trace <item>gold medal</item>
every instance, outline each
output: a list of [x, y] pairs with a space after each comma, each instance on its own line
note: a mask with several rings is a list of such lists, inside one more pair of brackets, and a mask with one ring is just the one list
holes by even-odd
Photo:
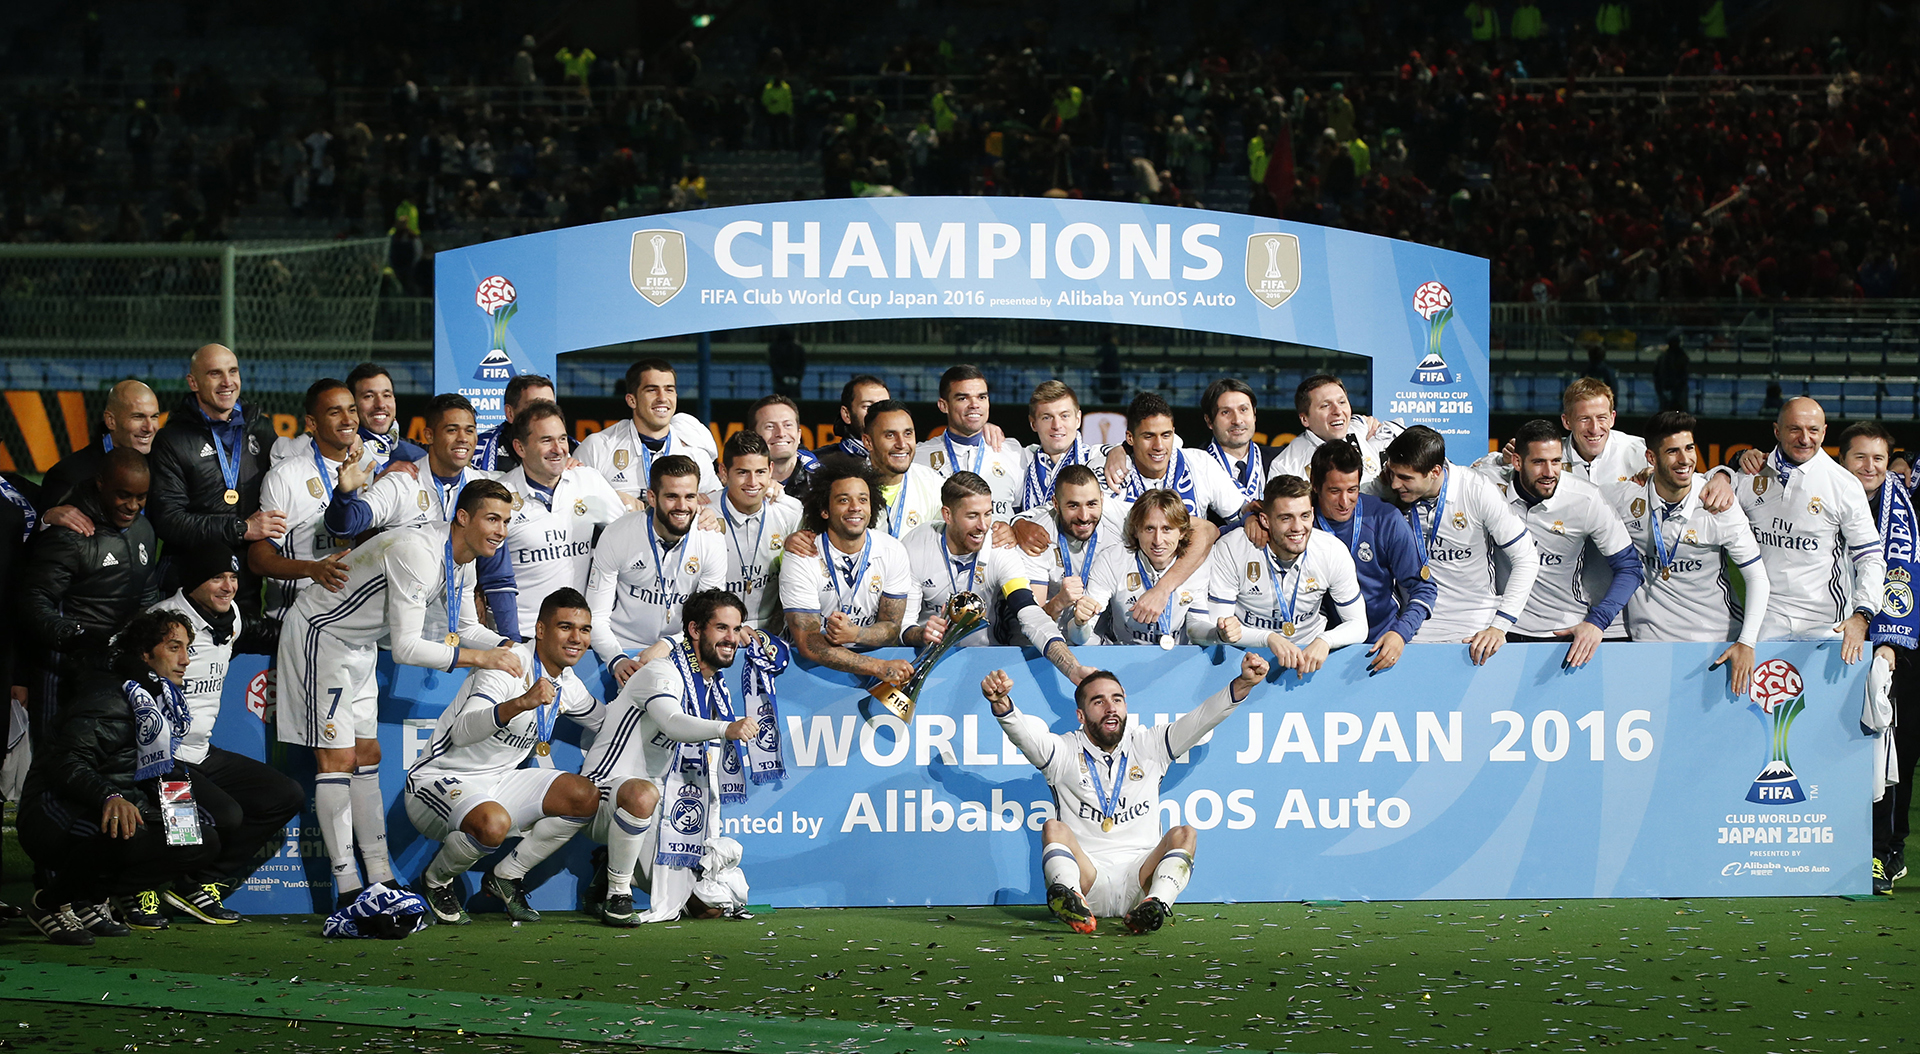
[[534, 751], [539, 757], [548, 757], [551, 753], [551, 747], [548, 742], [543, 741], [536, 744]]
[[239, 504], [239, 494], [236, 489], [228, 488], [224, 494], [224, 502], [230, 506]]
[[1671, 567], [1665, 567], [1661, 569], [1661, 576], [1662, 580], [1668, 580], [1671, 576]]
[[450, 632], [444, 638], [444, 644], [453, 647], [458, 647], [460, 643], [460, 638], [458, 634]]
[[1112, 817], [1108, 816], [1102, 818], [1101, 824], [1103, 832], [1111, 832], [1114, 825], [1114, 821]]
[[1282, 623], [1281, 630], [1284, 636], [1289, 637], [1293, 636], [1297, 627], [1294, 622], [1289, 621]]

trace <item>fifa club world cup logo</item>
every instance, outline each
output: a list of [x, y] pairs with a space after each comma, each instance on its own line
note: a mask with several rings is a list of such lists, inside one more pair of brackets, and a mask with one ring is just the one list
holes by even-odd
[[507, 325], [517, 310], [517, 295], [514, 285], [503, 276], [495, 275], [484, 279], [476, 289], [475, 300], [477, 306], [490, 317], [492, 325], [489, 350], [474, 376], [474, 380], [504, 382], [511, 379], [517, 371], [511, 358], [505, 350]]
[[1805, 709], [1803, 678], [1792, 664], [1783, 659], [1771, 659], [1755, 668], [1750, 696], [1771, 729], [1771, 746], [1768, 760], [1746, 796], [1747, 801], [1759, 804], [1795, 804], [1806, 801], [1806, 795], [1791, 766], [1788, 739], [1792, 722]]
[[1423, 386], [1442, 386], [1456, 383], [1457, 377], [1449, 368], [1443, 357], [1441, 349], [1442, 332], [1455, 315], [1449, 288], [1437, 281], [1429, 281], [1417, 287], [1412, 300], [1413, 309], [1429, 324], [1426, 352], [1410, 378], [1410, 383]]

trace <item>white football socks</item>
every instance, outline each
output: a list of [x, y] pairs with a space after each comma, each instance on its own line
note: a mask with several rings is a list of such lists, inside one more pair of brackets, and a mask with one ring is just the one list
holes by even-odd
[[637, 866], [643, 841], [652, 821], [651, 817], [635, 816], [622, 807], [615, 812], [614, 824], [609, 836], [607, 873], [609, 897], [631, 892], [634, 871]]
[[423, 873], [427, 884], [436, 887], [447, 886], [469, 870], [489, 850], [477, 840], [463, 831], [455, 831], [448, 837]]
[[363, 885], [355, 854], [355, 834], [350, 786], [352, 776], [347, 773], [319, 773], [315, 780], [315, 807], [323, 841], [330, 860], [336, 894], [360, 889]]
[[1063, 843], [1048, 843], [1044, 846], [1042, 864], [1043, 878], [1048, 886], [1058, 883], [1084, 895], [1085, 891], [1081, 887], [1081, 873], [1079, 863], [1071, 849]]
[[519, 880], [529, 871], [561, 848], [587, 823], [589, 818], [579, 817], [545, 817], [532, 825], [510, 854], [493, 867], [493, 873], [502, 879]]
[[385, 805], [380, 793], [378, 765], [358, 766], [352, 774], [351, 784], [353, 836], [361, 857], [367, 882], [392, 884], [394, 878], [390, 864], [387, 843]]
[[1155, 870], [1148, 891], [1148, 896], [1159, 900], [1170, 908], [1189, 882], [1192, 869], [1192, 853], [1185, 849], [1176, 848], [1170, 850], [1162, 857]]

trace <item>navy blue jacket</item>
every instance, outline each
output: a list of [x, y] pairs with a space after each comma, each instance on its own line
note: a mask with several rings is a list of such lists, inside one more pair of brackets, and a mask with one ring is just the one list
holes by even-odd
[[[1357, 577], [1367, 610], [1370, 644], [1391, 629], [1408, 642], [1431, 613], [1438, 587], [1423, 574], [1426, 559], [1413, 530], [1400, 511], [1377, 498], [1362, 494], [1354, 517], [1342, 523], [1331, 523], [1323, 516], [1316, 516], [1316, 526], [1325, 530], [1354, 554]], [[1360, 538], [1354, 539], [1354, 518], [1360, 520]]]

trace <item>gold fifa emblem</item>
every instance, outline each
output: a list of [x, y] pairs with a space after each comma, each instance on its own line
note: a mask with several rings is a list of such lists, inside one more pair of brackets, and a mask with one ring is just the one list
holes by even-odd
[[515, 492], [512, 502], [512, 509], [516, 514], [524, 507], [524, 495]]
[[1293, 235], [1274, 232], [1253, 235], [1248, 238], [1245, 257], [1245, 280], [1249, 292], [1267, 308], [1278, 308], [1299, 290], [1302, 274], [1299, 240]]
[[1260, 575], [1261, 565], [1257, 562], [1249, 562], [1246, 567], [1248, 580], [1254, 583], [1258, 583], [1260, 579]]
[[1755, 476], [1752, 486], [1753, 491], [1756, 496], [1762, 495], [1766, 492], [1769, 481], [1767, 475]]
[[1138, 572], [1129, 572], [1127, 578], [1127, 589], [1130, 591], [1138, 591], [1141, 586], [1141, 580]]
[[653, 229], [637, 231], [632, 236], [630, 258], [630, 278], [635, 291], [656, 307], [662, 306], [674, 298], [687, 284], [688, 268], [685, 234], [677, 230]]
[[1636, 498], [1631, 502], [1630, 509], [1630, 517], [1637, 519], [1643, 516], [1646, 512], [1647, 504], [1644, 498]]
[[417, 492], [417, 502], [419, 510], [423, 512], [430, 510], [430, 497], [424, 489]]
[[614, 451], [613, 462], [615, 469], [619, 471], [624, 471], [630, 462], [630, 451], [623, 449], [618, 449]]
[[938, 450], [932, 450], [929, 455], [929, 460], [931, 467], [937, 471], [942, 471], [944, 468], [945, 460], [944, 453]]
[[325, 496], [320, 479], [310, 477], [307, 481], [307, 488], [311, 496], [316, 499], [324, 499]]

